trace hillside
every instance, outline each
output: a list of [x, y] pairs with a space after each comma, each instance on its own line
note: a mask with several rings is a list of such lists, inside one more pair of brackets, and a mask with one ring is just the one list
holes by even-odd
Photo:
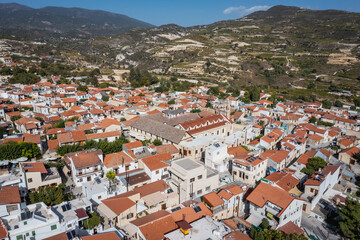
[[[239, 19], [219, 22], [208, 25], [189, 27], [183, 27], [172, 24], [145, 29], [138, 28], [110, 37], [102, 36], [90, 38], [74, 39], [57, 39], [45, 45], [32, 45], [16, 42], [6, 42], [10, 49], [16, 49], [24, 54], [46, 55], [50, 53], [68, 63], [82, 66], [92, 65], [101, 68], [112, 69], [136, 66], [166, 77], [173, 76], [239, 87], [255, 85], [260, 85], [264, 88], [291, 88], [296, 90], [307, 89], [311, 91], [322, 91], [327, 92], [330, 85], [339, 89], [360, 90], [359, 80], [360, 76], [360, 14], [336, 10], [316, 11], [297, 7], [275, 6], [266, 11], [259, 11]], [[22, 5], [16, 11], [27, 11]], [[96, 28], [89, 27], [94, 34]], [[46, 11], [58, 11], [57, 7], [50, 10]]]
[[36, 9], [14, 3], [4, 4], [0, 4], [0, 34], [14, 35], [23, 39], [48, 39], [61, 37], [64, 38], [86, 38], [100, 36], [110, 36], [122, 33], [135, 28], [146, 28], [153, 27], [152, 25], [129, 17], [124, 15], [112, 13], [104, 11], [92, 10], [77, 8], [48, 7]]
[[175, 75], [188, 78], [220, 82], [230, 82], [236, 85], [247, 85], [257, 84], [276, 87], [291, 87], [294, 81], [299, 82], [294, 86], [305, 87], [311, 82], [321, 77], [326, 81], [321, 84], [325, 85], [333, 81], [346, 84], [355, 85], [353, 80], [357, 78], [356, 70], [360, 65], [360, 51], [359, 47], [360, 37], [360, 14], [336, 10], [316, 11], [297, 7], [275, 6], [266, 11], [256, 12], [238, 20], [223, 21], [208, 25], [185, 28], [174, 25], [168, 25], [146, 30], [133, 30], [115, 37], [94, 39], [85, 43], [89, 48], [78, 46], [82, 54], [98, 53], [96, 55], [108, 64], [125, 65], [123, 66], [138, 65], [157, 73]]

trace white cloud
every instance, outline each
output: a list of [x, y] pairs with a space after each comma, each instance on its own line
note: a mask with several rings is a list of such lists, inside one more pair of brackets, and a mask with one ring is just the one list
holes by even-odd
[[225, 14], [229, 14], [233, 13], [239, 16], [244, 16], [257, 11], [264, 10], [268, 10], [271, 6], [264, 5], [262, 6], [255, 6], [248, 8], [244, 6], [234, 7], [229, 7], [222, 12]]

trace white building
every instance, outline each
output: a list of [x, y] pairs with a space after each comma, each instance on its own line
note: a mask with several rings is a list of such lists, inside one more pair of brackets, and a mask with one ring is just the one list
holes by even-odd
[[298, 226], [302, 225], [301, 224], [301, 220], [304, 201], [296, 198], [291, 195], [287, 192], [282, 189], [263, 182], [261, 182], [249, 195], [247, 198], [250, 204], [250, 217], [246, 220], [257, 226], [260, 224], [263, 218], [267, 218], [271, 226], [278, 228], [282, 226], [291, 221]]
[[181, 202], [198, 197], [210, 192], [214, 189], [218, 187], [219, 183], [219, 175], [218, 171], [214, 170], [203, 165], [201, 162], [193, 160], [187, 158], [183, 158], [172, 162], [172, 164], [169, 170], [171, 179], [169, 184], [172, 189], [180, 195], [179, 197]]
[[4, 224], [7, 228], [8, 232], [8, 235], [10, 239], [22, 240], [29, 239], [39, 240], [56, 235], [62, 232], [60, 225], [59, 219], [52, 209], [47, 207], [44, 203], [40, 202], [32, 205], [28, 205], [26, 209], [19, 214], [15, 214], [7, 216], [2, 218]]
[[228, 170], [229, 168], [229, 160], [230, 156], [227, 151], [227, 145], [218, 142], [206, 147], [205, 154], [205, 166], [207, 166], [220, 172], [224, 172]]
[[74, 182], [77, 186], [81, 186], [85, 182], [89, 182], [93, 181], [98, 177], [102, 177], [103, 173], [102, 167], [103, 161], [103, 154], [101, 149], [95, 150], [97, 149], [92, 149], [66, 154], [65, 161]]

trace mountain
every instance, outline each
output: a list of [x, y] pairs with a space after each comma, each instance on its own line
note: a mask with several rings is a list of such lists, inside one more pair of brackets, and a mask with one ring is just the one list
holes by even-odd
[[0, 34], [14, 35], [24, 39], [42, 39], [57, 38], [61, 37], [66, 38], [87, 38], [101, 36], [109, 36], [116, 35], [135, 28], [149, 28], [154, 27], [153, 25], [137, 20], [124, 15], [112, 13], [104, 11], [75, 8], [48, 7], [37, 9], [14, 3], [0, 4]]
[[[315, 86], [326, 94], [329, 87], [335, 85], [342, 89], [360, 90], [359, 80], [360, 58], [360, 13], [332, 10], [317, 11], [303, 8], [286, 6], [275, 6], [265, 11], [259, 11], [239, 19], [216, 22], [212, 24], [190, 27], [183, 27], [172, 24], [149, 28], [135, 28], [117, 35], [112, 35], [110, 30], [93, 19], [83, 27], [79, 22], [83, 14], [90, 19], [88, 10], [49, 8], [35, 10], [48, 13], [49, 17], [37, 23], [43, 27], [34, 27], [29, 30], [47, 36], [75, 36], [79, 38], [62, 38], [58, 41], [48, 41], [46, 45], [37, 45], [27, 41], [27, 48], [17, 42], [6, 42], [10, 45], [8, 55], [12, 55], [14, 47], [25, 55], [34, 54], [38, 56], [51, 54], [55, 58], [60, 59], [69, 64], [78, 64], [82, 66], [95, 65], [102, 69], [113, 69], [132, 66], [137, 66], [158, 74], [198, 80], [239, 87], [257, 85], [266, 88], [292, 88], [296, 90]], [[35, 11], [24, 6], [14, 5], [6, 7], [15, 12], [30, 12]], [[56, 16], [61, 16], [62, 34], [52, 31]], [[25, 24], [23, 20], [14, 21], [15, 29], [21, 30], [21, 24]], [[71, 15], [76, 21], [77, 27], [71, 32]], [[38, 19], [38, 14], [31, 18], [25, 14], [21, 16], [26, 19]], [[98, 16], [99, 11], [89, 11]], [[0, 19], [4, 15], [0, 11]], [[285, 91], [278, 94], [286, 95]], [[104, 35], [104, 37], [91, 37]]]
[[354, 79], [358, 78], [357, 70], [360, 66], [360, 13], [333, 10], [317, 11], [297, 7], [275, 6], [268, 10], [256, 12], [240, 19], [217, 22], [209, 25], [195, 26], [186, 28], [174, 25], [167, 25], [149, 29], [140, 29], [132, 30], [111, 38], [94, 39], [72, 50], [77, 50], [86, 55], [95, 55], [109, 66], [139, 66], [154, 72], [201, 80], [229, 83], [235, 85], [260, 85], [276, 87], [283, 87], [292, 86], [292, 81], [304, 85], [320, 76], [328, 79], [328, 84], [332, 81], [353, 84], [357, 83]]

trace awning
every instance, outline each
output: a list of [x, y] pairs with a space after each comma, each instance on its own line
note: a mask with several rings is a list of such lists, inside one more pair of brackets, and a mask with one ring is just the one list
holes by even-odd
[[130, 223], [123, 227], [123, 228], [126, 232], [127, 233], [128, 233], [130, 237], [131, 237], [137, 233], [137, 227], [134, 225]]
[[117, 217], [118, 216], [103, 203], [101, 203], [97, 208], [98, 212], [102, 215], [108, 218], [109, 219], [113, 219]]
[[251, 215], [245, 220], [255, 226], [259, 226], [261, 224], [262, 220], [263, 219], [256, 216], [252, 215]]
[[137, 203], [136, 206], [136, 212], [137, 214], [144, 211], [148, 209], [149, 208], [144, 205], [145, 204], [139, 203]]
[[79, 219], [79, 220], [83, 220], [89, 218], [89, 217], [83, 208], [80, 208], [75, 210], [76, 214]]
[[184, 230], [187, 230], [192, 228], [192, 227], [187, 221], [183, 220], [177, 222], [176, 223], [178, 226], [179, 227]]
[[160, 192], [155, 192], [155, 193], [148, 195], [144, 197], [143, 198], [144, 201], [147, 206], [151, 206], [163, 201], [166, 199], [166, 196], [164, 195]]

